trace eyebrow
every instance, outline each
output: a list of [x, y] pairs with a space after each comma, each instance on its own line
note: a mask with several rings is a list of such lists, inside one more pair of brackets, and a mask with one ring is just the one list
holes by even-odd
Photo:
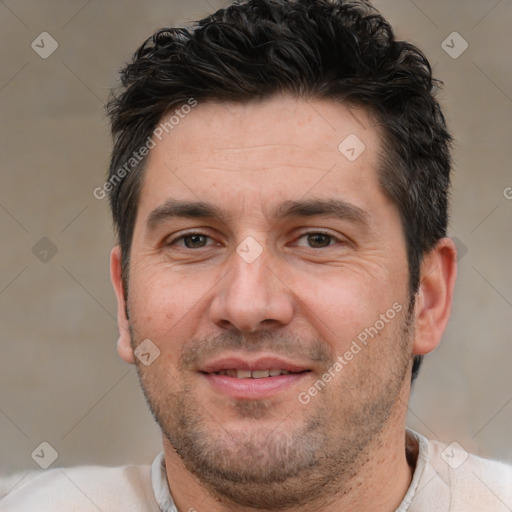
[[352, 204], [340, 199], [310, 199], [312, 200], [292, 201], [286, 201], [273, 210], [271, 216], [276, 222], [288, 218], [322, 216], [330, 216], [345, 220], [348, 220], [363, 225], [369, 225], [369, 216], [366, 211]]
[[[356, 223], [367, 227], [369, 223], [369, 216], [364, 210], [348, 202], [338, 199], [311, 199], [295, 201], [288, 200], [273, 208], [268, 217], [271, 221], [276, 222], [291, 218], [304, 218], [316, 216], [330, 216]], [[165, 222], [173, 218], [210, 219], [225, 221], [228, 216], [223, 210], [211, 203], [200, 201], [185, 201], [174, 199], [169, 199], [150, 213], [146, 222], [147, 231], [152, 231]]]
[[187, 218], [218, 219], [222, 220], [225, 216], [220, 208], [210, 203], [198, 201], [185, 201], [173, 199], [169, 199], [164, 203], [153, 210], [148, 217], [146, 224], [147, 231], [153, 231], [160, 225], [172, 218]]

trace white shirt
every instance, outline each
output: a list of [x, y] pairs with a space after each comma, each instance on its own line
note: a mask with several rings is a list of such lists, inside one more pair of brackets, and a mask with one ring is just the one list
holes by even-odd
[[[173, 502], [167, 481], [163, 452], [154, 459], [151, 466], [133, 465], [111, 468], [92, 466], [53, 469], [23, 480], [0, 501], [0, 512], [87, 512], [91, 511], [116, 512], [178, 512]], [[436, 441], [429, 441], [424, 437], [408, 429], [409, 445], [416, 445], [418, 454], [416, 466], [411, 484], [396, 512], [512, 512], [512, 466], [468, 454], [456, 443], [446, 446]]]

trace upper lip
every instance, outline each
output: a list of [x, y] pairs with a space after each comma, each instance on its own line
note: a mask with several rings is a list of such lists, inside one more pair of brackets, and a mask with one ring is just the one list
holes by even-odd
[[247, 357], [243, 358], [239, 356], [233, 356], [229, 357], [224, 357], [215, 359], [206, 363], [199, 368], [199, 371], [205, 373], [215, 373], [224, 370], [239, 370], [256, 371], [276, 369], [282, 370], [286, 370], [290, 372], [300, 372], [310, 370], [304, 365], [291, 362], [279, 357], [273, 356], [268, 356], [251, 359]]

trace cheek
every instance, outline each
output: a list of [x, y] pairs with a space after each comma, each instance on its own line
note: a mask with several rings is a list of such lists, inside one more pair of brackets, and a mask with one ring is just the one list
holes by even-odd
[[326, 341], [329, 341], [336, 354], [344, 350], [345, 346], [351, 342], [364, 327], [372, 316], [371, 305], [365, 295], [360, 290], [350, 286], [345, 282], [337, 282], [333, 280], [327, 285], [319, 286], [316, 291], [315, 297], [304, 303], [310, 308], [318, 319], [316, 327]]
[[180, 334], [186, 330], [187, 318], [196, 316], [202, 300], [212, 285], [210, 276], [196, 275], [188, 277], [168, 267], [155, 265], [157, 266], [144, 268], [140, 265], [130, 277], [129, 295], [128, 299], [130, 308], [131, 319], [138, 334], [148, 337], [163, 338], [176, 335], [176, 330], [178, 323]]
[[[301, 305], [302, 314], [326, 342], [330, 344], [335, 353], [343, 353], [358, 336], [379, 321], [381, 314], [385, 314], [396, 303], [404, 305], [404, 294], [399, 292], [399, 284], [388, 281], [387, 287], [384, 281], [375, 281], [359, 274], [340, 269], [325, 276], [319, 276], [312, 282], [310, 277], [300, 276], [295, 276], [293, 289]], [[385, 331], [390, 330], [387, 323]]]

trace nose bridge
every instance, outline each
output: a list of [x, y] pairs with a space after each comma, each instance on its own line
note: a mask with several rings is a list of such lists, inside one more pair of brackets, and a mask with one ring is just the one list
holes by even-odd
[[230, 276], [228, 280], [228, 295], [235, 299], [244, 300], [252, 299], [252, 303], [260, 307], [268, 301], [269, 291], [268, 272], [264, 257], [260, 256], [255, 261], [249, 262], [242, 259], [239, 254], [235, 254], [232, 259]]
[[290, 321], [293, 310], [289, 295], [283, 285], [270, 269], [272, 265], [271, 253], [252, 237], [247, 237], [238, 246], [231, 256], [229, 261], [230, 271], [222, 281], [213, 300], [210, 313], [212, 321], [224, 327], [230, 324], [243, 331], [253, 332], [264, 322], [267, 328], [270, 320], [275, 324], [284, 324]]

